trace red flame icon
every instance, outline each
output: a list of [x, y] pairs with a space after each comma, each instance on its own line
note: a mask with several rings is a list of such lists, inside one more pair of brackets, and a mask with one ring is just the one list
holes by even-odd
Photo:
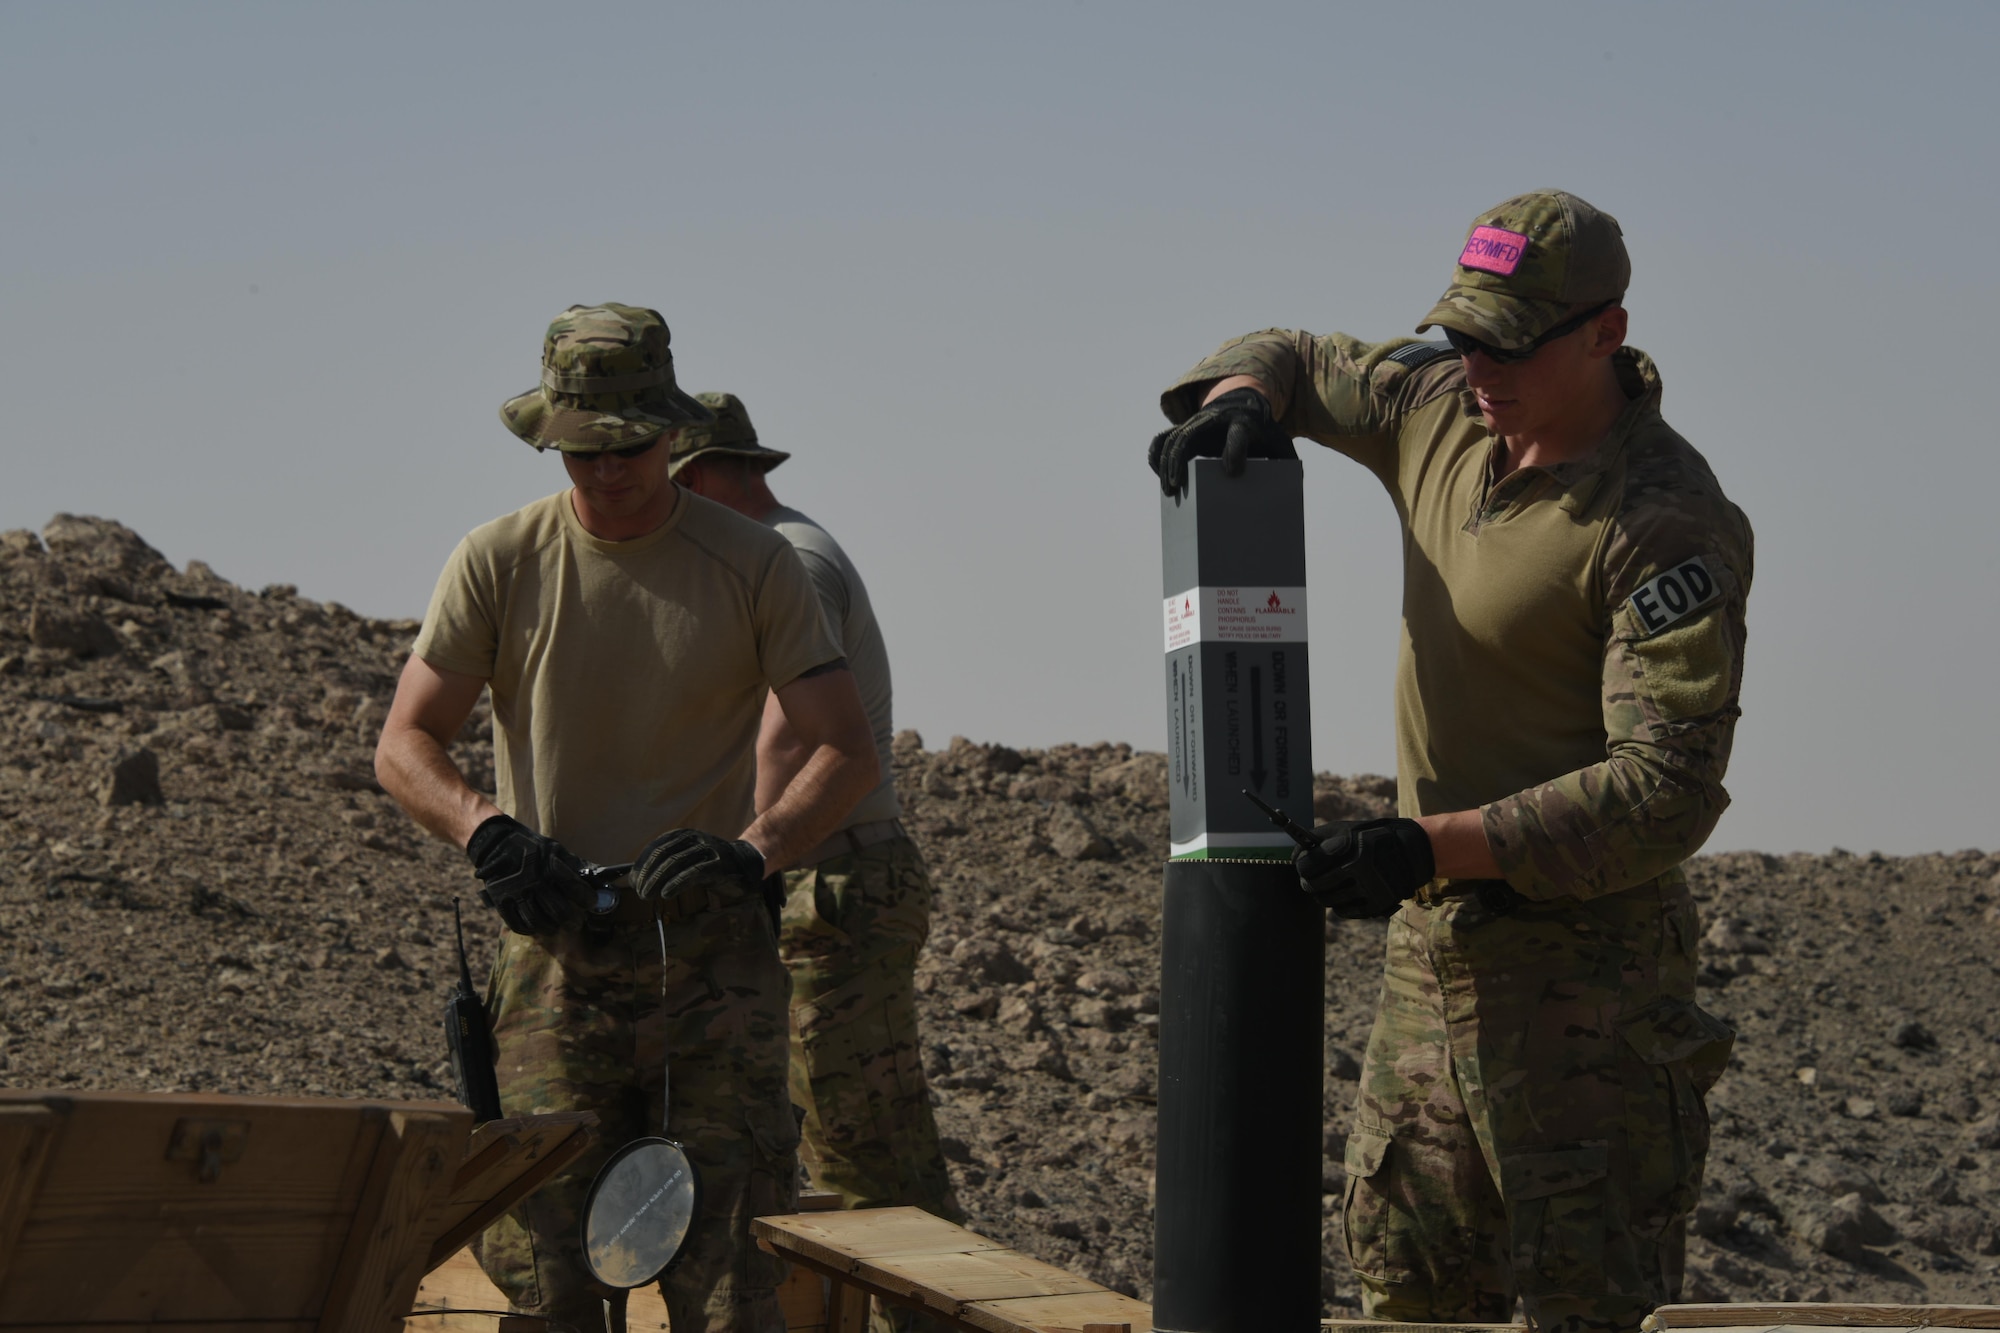
[[1183, 615], [1191, 614], [1191, 599], [1184, 599]]
[[1272, 591], [1269, 596], [1267, 604], [1270, 609], [1275, 610], [1281, 609], [1282, 605], [1281, 600], [1276, 592]]

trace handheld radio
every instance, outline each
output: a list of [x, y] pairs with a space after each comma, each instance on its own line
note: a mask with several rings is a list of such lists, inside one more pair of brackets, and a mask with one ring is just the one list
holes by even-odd
[[465, 948], [458, 899], [453, 900], [459, 975], [458, 985], [447, 999], [444, 1024], [451, 1064], [461, 1101], [474, 1112], [476, 1123], [500, 1119], [502, 1114], [495, 1069], [495, 1051], [488, 1015], [484, 1003], [472, 985]]

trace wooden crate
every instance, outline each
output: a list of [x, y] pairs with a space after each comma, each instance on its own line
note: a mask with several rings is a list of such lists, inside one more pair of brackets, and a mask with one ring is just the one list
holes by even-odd
[[470, 1160], [471, 1112], [453, 1102], [406, 1103], [126, 1093], [65, 1093], [0, 1090], [0, 1329], [8, 1333], [88, 1327], [95, 1333], [122, 1333], [172, 1324], [237, 1333], [389, 1333], [398, 1330], [438, 1242], [531, 1190], [548, 1159], [582, 1150], [591, 1118], [540, 1128], [515, 1122], [483, 1127]]

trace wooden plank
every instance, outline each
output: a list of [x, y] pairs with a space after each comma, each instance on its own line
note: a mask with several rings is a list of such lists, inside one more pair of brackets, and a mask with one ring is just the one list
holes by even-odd
[[1376, 1321], [1356, 1319], [1323, 1319], [1320, 1326], [1331, 1333], [1432, 1333], [1525, 1333], [1529, 1326], [1524, 1323], [1506, 1324], [1468, 1324]]
[[[1892, 1333], [1892, 1329], [1907, 1329], [1913, 1325], [1881, 1325], [1877, 1323], [1743, 1323], [1737, 1326], [1726, 1323], [1709, 1323], [1701, 1326], [1705, 1333], [1820, 1333], [1820, 1329], [1872, 1329], [1880, 1333]], [[1955, 1325], [1937, 1325], [1948, 1333]], [[1919, 1325], [1928, 1329], [1931, 1325]]]
[[881, 1255], [1005, 1248], [916, 1207], [900, 1206], [805, 1214], [791, 1214], [753, 1220], [753, 1231], [768, 1223], [772, 1241], [781, 1249], [787, 1248], [780, 1236], [851, 1248], [855, 1254]]
[[[178, 1329], [193, 1330], [198, 1328], [203, 1333], [311, 1333], [315, 1326], [314, 1320], [247, 1320], [243, 1321], [203, 1321], [198, 1324], [163, 1323], [148, 1321], [79, 1324], [75, 1322], [18, 1324], [5, 1324], [6, 1333], [164, 1333], [173, 1333]], [[480, 1333], [492, 1333], [489, 1327]]]
[[593, 1129], [598, 1121], [594, 1112], [583, 1111], [504, 1119], [479, 1124], [469, 1139], [465, 1159], [454, 1176], [449, 1199], [453, 1205], [486, 1197], [478, 1189], [486, 1181], [501, 1185], [518, 1173], [518, 1168], [510, 1165], [513, 1159], [535, 1160], [580, 1130]]
[[1644, 1327], [1650, 1331], [1689, 1328], [1758, 1328], [1786, 1325], [1821, 1327], [1888, 1328], [1944, 1327], [2000, 1330], [2000, 1306], [1896, 1305], [1844, 1303], [1718, 1303], [1662, 1306], [1646, 1319]]
[[842, 1286], [926, 1311], [958, 1327], [992, 1333], [1078, 1332], [1085, 1323], [1126, 1324], [1151, 1329], [1151, 1307], [1045, 1262], [1018, 1253], [914, 1208], [889, 1208], [811, 1215], [796, 1214], [752, 1220], [753, 1232], [779, 1254], [827, 1274], [835, 1282], [828, 1328], [841, 1333], [841, 1318], [850, 1310]]
[[785, 1257], [816, 1263], [836, 1277], [850, 1273], [862, 1253], [874, 1257], [931, 1253], [966, 1253], [1005, 1248], [912, 1206], [818, 1213], [809, 1215], [792, 1214], [752, 1219], [752, 1233]]
[[778, 1288], [778, 1298], [787, 1333], [828, 1333], [831, 1282], [821, 1274], [802, 1265], [788, 1265], [786, 1277]]
[[[461, 1249], [423, 1277], [410, 1309], [417, 1312], [442, 1311], [455, 1313], [418, 1315], [404, 1319], [406, 1333], [458, 1333], [462, 1330], [495, 1333], [494, 1312], [508, 1310], [508, 1300], [480, 1268], [471, 1249]], [[628, 1293], [627, 1324], [628, 1333], [647, 1333], [668, 1328], [664, 1302], [656, 1285]]]
[[435, 1239], [426, 1261], [426, 1269], [437, 1267], [520, 1200], [533, 1193], [590, 1148], [598, 1118], [590, 1111], [493, 1122], [478, 1127], [482, 1137], [468, 1147], [467, 1159], [455, 1177], [446, 1200], [440, 1204], [429, 1224]]
[[852, 1272], [871, 1286], [949, 1313], [974, 1302], [1086, 1293], [1104, 1289], [1098, 1284], [1051, 1264], [1004, 1248], [974, 1252], [901, 1255], [856, 1260]]
[[[481, 1270], [469, 1248], [459, 1250], [444, 1263], [424, 1275], [411, 1305], [412, 1314], [403, 1322], [404, 1333], [495, 1333], [499, 1314], [510, 1309], [506, 1299]], [[641, 1329], [648, 1327], [640, 1322], [631, 1327]]]
[[1077, 1333], [1085, 1323], [1132, 1323], [1136, 1328], [1152, 1329], [1150, 1305], [1101, 1287], [1092, 1292], [971, 1303], [958, 1315], [965, 1327], [987, 1333]]
[[865, 1333], [869, 1320], [869, 1292], [861, 1286], [836, 1279], [831, 1282], [829, 1290], [827, 1327], [829, 1333]]
[[16, 1242], [28, 1218], [40, 1186], [45, 1165], [62, 1118], [58, 1110], [44, 1104], [0, 1105], [0, 1228], [0, 1285], [4, 1285], [7, 1269]]
[[[57, 1099], [80, 1109], [95, 1106], [122, 1108], [140, 1104], [161, 1107], [186, 1106], [177, 1115], [240, 1115], [247, 1111], [254, 1120], [273, 1112], [323, 1112], [332, 1107], [350, 1112], [366, 1105], [381, 1105], [345, 1099], [198, 1093], [140, 1093], [122, 1090], [100, 1091], [23, 1088], [0, 1088], [0, 1104], [41, 1103]], [[413, 1101], [393, 1103], [398, 1107], [415, 1110], [445, 1112], [465, 1109], [455, 1101]]]
[[[404, 1322], [405, 1333], [496, 1333], [494, 1316], [469, 1312], [505, 1310], [508, 1302], [480, 1268], [470, 1249], [461, 1249], [423, 1277], [410, 1309], [447, 1312], [410, 1318]], [[794, 1266], [778, 1293], [788, 1333], [827, 1333], [825, 1280], [804, 1266]], [[626, 1318], [628, 1333], [658, 1333], [669, 1328], [665, 1306], [657, 1285], [629, 1292]]]
[[380, 1333], [393, 1326], [410, 1307], [426, 1267], [431, 1245], [423, 1226], [434, 1205], [449, 1187], [471, 1129], [471, 1112], [454, 1106], [447, 1113], [402, 1110], [392, 1113], [332, 1280], [318, 1333]]

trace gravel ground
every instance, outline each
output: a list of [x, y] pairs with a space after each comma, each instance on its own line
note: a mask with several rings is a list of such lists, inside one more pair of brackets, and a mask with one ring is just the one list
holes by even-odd
[[[117, 523], [59, 515], [42, 533], [0, 533], [0, 1072], [7, 1085], [434, 1098], [449, 1084], [437, 1023], [451, 974], [451, 897], [474, 887], [460, 853], [424, 838], [377, 789], [368, 758], [415, 622], [373, 620], [281, 587], [241, 590], [194, 562], [180, 572]], [[2000, 1013], [2000, 856], [1974, 851], [1903, 858], [1831, 854], [1704, 856], [1690, 866], [1706, 924], [1702, 1002], [1740, 1029], [1734, 1062], [1711, 1098], [1717, 1136], [1690, 1252], [1690, 1298], [2000, 1302]], [[927, 1065], [962, 1198], [978, 1231], [1136, 1294], [1149, 1289], [1160, 850], [1166, 842], [1164, 759], [1117, 744], [1022, 750], [955, 739], [939, 750], [907, 731], [896, 739], [897, 775], [940, 891], [932, 938], [920, 971]], [[1355, 1288], [1339, 1249], [1340, 1145], [1378, 984], [1380, 926], [1329, 926], [1326, 995], [1326, 1294], [1329, 1313], [1353, 1313]], [[1322, 816], [1386, 812], [1393, 786], [1381, 777], [1320, 777], [1315, 802]], [[483, 710], [454, 749], [475, 781], [491, 776]], [[466, 925], [474, 958], [490, 956], [496, 923], [475, 901]]]

